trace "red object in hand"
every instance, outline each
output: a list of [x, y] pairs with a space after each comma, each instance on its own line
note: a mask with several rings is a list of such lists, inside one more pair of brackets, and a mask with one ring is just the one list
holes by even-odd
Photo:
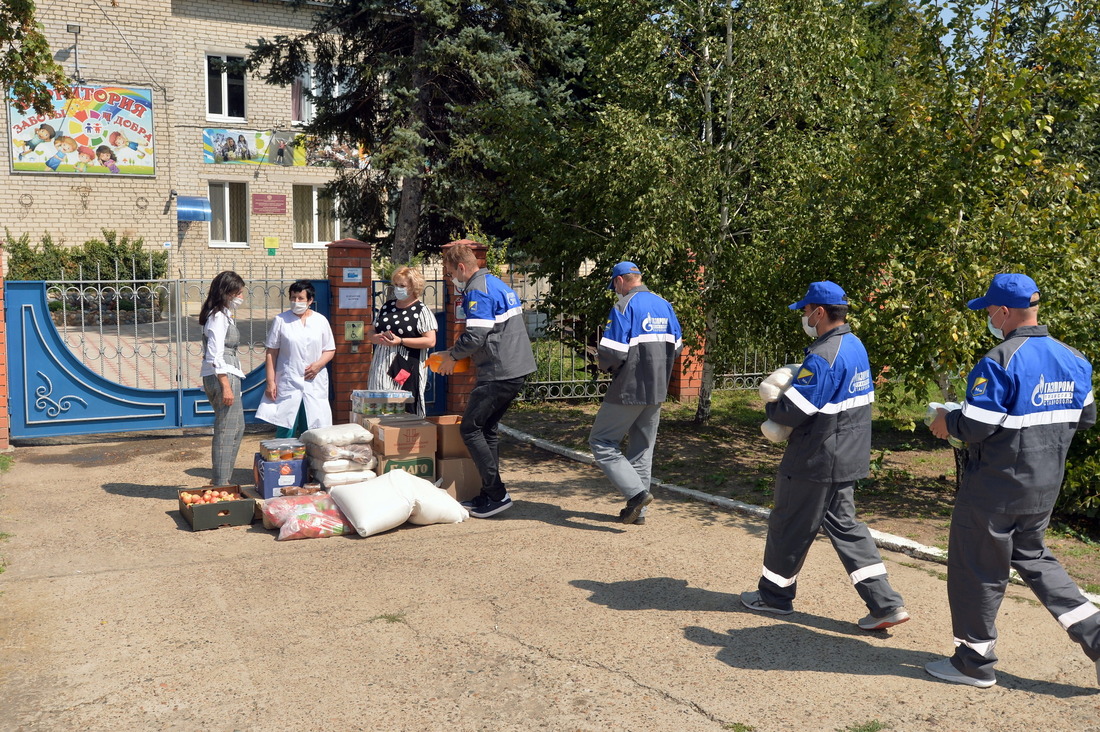
[[410, 372], [404, 369], [401, 369], [394, 378], [395, 383], [403, 386], [410, 375]]

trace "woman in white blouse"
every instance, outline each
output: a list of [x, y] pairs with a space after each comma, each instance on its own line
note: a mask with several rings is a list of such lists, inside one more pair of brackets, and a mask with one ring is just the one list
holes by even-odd
[[232, 484], [232, 473], [244, 432], [244, 417], [241, 399], [241, 383], [244, 376], [237, 353], [240, 337], [234, 318], [235, 311], [243, 303], [245, 286], [243, 279], [234, 271], [223, 271], [213, 278], [198, 318], [203, 328], [204, 354], [201, 373], [204, 391], [213, 408], [215, 416], [212, 449], [213, 474], [211, 484], [215, 486], [223, 486]]
[[309, 280], [298, 280], [287, 289], [292, 308], [277, 315], [273, 320], [266, 339], [266, 390], [256, 413], [257, 418], [278, 426], [276, 437], [296, 437], [306, 430], [332, 426], [332, 414], [329, 399], [329, 379], [325, 368], [335, 354], [335, 341], [329, 322], [324, 316], [310, 307], [315, 302], [315, 288]]

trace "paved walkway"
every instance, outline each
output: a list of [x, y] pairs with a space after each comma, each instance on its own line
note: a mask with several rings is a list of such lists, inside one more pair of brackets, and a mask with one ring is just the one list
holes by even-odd
[[[0, 729], [368, 730], [728, 730], [842, 730], [876, 720], [896, 730], [1100, 730], [1100, 698], [1093, 667], [1026, 590], [1012, 586], [1000, 614], [999, 685], [985, 691], [934, 681], [921, 668], [951, 648], [943, 567], [887, 551], [884, 560], [914, 619], [887, 632], [866, 633], [853, 626], [864, 610], [826, 540], [816, 543], [804, 568], [796, 614], [780, 618], [747, 612], [735, 597], [756, 584], [766, 531], [763, 521], [659, 491], [644, 528], [615, 523], [621, 502], [597, 470], [510, 441], [503, 444], [504, 474], [517, 505], [494, 519], [445, 526], [405, 527], [375, 537], [278, 542], [258, 525], [191, 533], [176, 511], [176, 489], [201, 486], [209, 476], [209, 437], [135, 437], [16, 449], [14, 468], [0, 478], [0, 553], [8, 564], [0, 579]], [[248, 434], [235, 478], [248, 483], [251, 451], [262, 436]]]

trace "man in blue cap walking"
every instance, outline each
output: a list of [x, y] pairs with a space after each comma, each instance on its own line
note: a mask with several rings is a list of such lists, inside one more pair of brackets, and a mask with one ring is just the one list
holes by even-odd
[[963, 408], [949, 412], [941, 409], [929, 428], [939, 439], [954, 436], [968, 444], [968, 457], [953, 510], [949, 539], [948, 592], [955, 646], [954, 655], [926, 664], [928, 674], [947, 681], [984, 688], [994, 686], [997, 632], [994, 621], [1008, 583], [1010, 568], [1015, 568], [1043, 604], [1095, 664], [1100, 685], [1100, 609], [1086, 598], [1044, 544], [1044, 536], [1063, 479], [1066, 455], [1075, 432], [1091, 427], [1096, 421], [1091, 365], [1080, 352], [1054, 339], [1036, 319], [1040, 294], [1035, 282], [1024, 274], [996, 274], [985, 296], [967, 302], [971, 310], [986, 310], [989, 331], [1003, 341], [986, 354], [970, 372]]
[[[682, 331], [671, 304], [652, 292], [643, 284], [640, 270], [635, 263], [624, 261], [614, 266], [609, 287], [620, 297], [610, 313], [598, 350], [599, 368], [614, 375], [591, 429], [589, 441], [596, 462], [628, 502], [618, 515], [623, 524], [645, 524], [645, 508], [653, 499], [650, 488], [652, 458], [660, 417], [661, 403], [665, 400], [675, 360], [682, 347]], [[625, 435], [628, 439], [625, 454], [619, 447]]]
[[793, 428], [776, 479], [773, 507], [769, 519], [762, 574], [757, 590], [740, 594], [742, 605], [755, 611], [781, 615], [792, 614], [797, 579], [815, 535], [823, 528], [870, 614], [857, 622], [864, 630], [881, 630], [910, 620], [900, 595], [890, 586], [885, 565], [866, 525], [855, 519], [854, 494], [855, 481], [869, 475], [873, 386], [868, 356], [863, 345], [846, 323], [848, 304], [843, 288], [829, 281], [811, 283], [805, 296], [788, 308], [802, 311], [802, 329], [814, 340], [805, 350], [805, 359], [796, 372], [791, 386], [774, 402], [766, 404], [767, 417], [776, 423]]

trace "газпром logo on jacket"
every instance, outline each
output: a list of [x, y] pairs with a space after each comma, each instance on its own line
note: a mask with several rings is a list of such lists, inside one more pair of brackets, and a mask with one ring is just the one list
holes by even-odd
[[1038, 383], [1032, 392], [1031, 403], [1035, 406], [1060, 405], [1072, 403], [1075, 384], [1073, 380], [1066, 381], [1046, 381], [1045, 376], [1041, 375]]
[[656, 331], [661, 332], [667, 332], [669, 328], [669, 318], [663, 318], [655, 317], [648, 313], [642, 324], [642, 329], [646, 332], [652, 332]]
[[848, 389], [849, 393], [855, 393], [868, 390], [871, 385], [871, 371], [868, 369], [854, 374], [852, 378]]

